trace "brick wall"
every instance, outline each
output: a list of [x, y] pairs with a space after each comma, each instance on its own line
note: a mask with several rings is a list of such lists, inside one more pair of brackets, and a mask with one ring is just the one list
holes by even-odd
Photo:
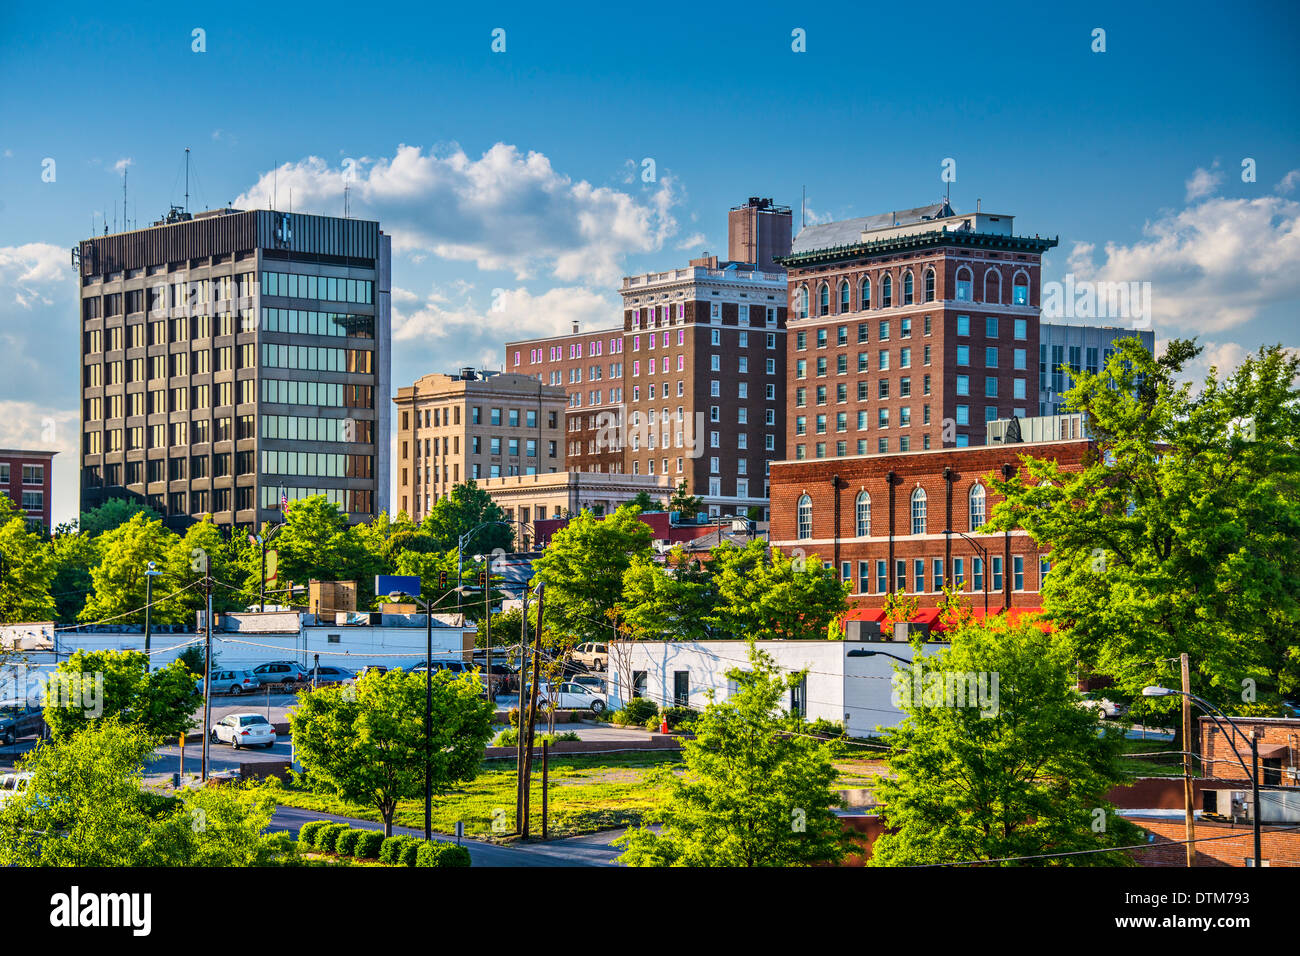
[[[1196, 866], [1245, 867], [1247, 858], [1254, 858], [1253, 830], [1249, 824], [1230, 824], [1199, 820], [1196, 824]], [[1185, 839], [1184, 820], [1159, 818], [1129, 818], [1154, 840], [1150, 847], [1129, 852], [1140, 865], [1156, 867], [1181, 867], [1186, 865], [1186, 848], [1180, 841]], [[1264, 827], [1261, 837], [1261, 857], [1271, 867], [1300, 867], [1300, 831]]]

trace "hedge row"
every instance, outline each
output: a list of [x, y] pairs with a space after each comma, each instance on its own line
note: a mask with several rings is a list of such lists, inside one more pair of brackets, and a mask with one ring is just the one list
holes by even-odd
[[303, 848], [372, 860], [377, 856], [384, 838], [381, 830], [355, 829], [343, 824], [326, 821], [313, 821], [303, 825], [299, 833], [299, 841]]

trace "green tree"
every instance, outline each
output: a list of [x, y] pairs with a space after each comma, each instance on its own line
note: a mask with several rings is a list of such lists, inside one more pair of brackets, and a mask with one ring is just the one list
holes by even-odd
[[20, 517], [12, 517], [0, 524], [0, 623], [46, 621], [54, 618], [55, 602], [51, 595], [51, 587], [56, 570], [45, 542], [38, 533], [29, 531], [25, 520]]
[[310, 580], [335, 581], [351, 580], [357, 583], [358, 607], [368, 607], [373, 599], [373, 578], [366, 580], [366, 573], [369, 566], [365, 549], [350, 529], [348, 517], [321, 494], [291, 502], [285, 514], [284, 526], [277, 534], [272, 546], [279, 552], [278, 586], [283, 589], [291, 584], [306, 585]]
[[637, 518], [640, 512], [635, 507], [623, 506], [606, 518], [600, 520], [585, 510], [555, 534], [545, 552], [534, 564], [534, 572], [545, 584], [545, 626], [572, 644], [588, 641], [609, 641], [616, 631], [624, 577], [634, 558], [650, 554], [652, 530]]
[[60, 525], [48, 543], [49, 559], [55, 571], [50, 587], [55, 604], [55, 620], [61, 625], [74, 625], [93, 587], [92, 570], [101, 560], [96, 538], [86, 533], [78, 533], [73, 525]]
[[643, 490], [638, 492], [636, 496], [624, 506], [626, 507], [635, 508], [641, 513], [663, 511], [663, 505], [661, 501], [653, 498]]
[[623, 578], [623, 593], [619, 608], [624, 636], [634, 639], [675, 640], [706, 640], [716, 635], [708, 620], [715, 607], [717, 595], [710, 564], [689, 558], [679, 546], [673, 550], [662, 565], [648, 554], [637, 554], [631, 560]]
[[650, 821], [662, 823], [662, 832], [636, 827], [614, 842], [625, 849], [619, 861], [632, 866], [800, 866], [840, 861], [847, 845], [844, 828], [831, 809], [840, 801], [831, 789], [837, 776], [833, 763], [839, 744], [809, 738], [804, 721], [781, 710], [791, 689], [806, 677], [806, 671], [783, 675], [770, 657], [750, 643], [748, 668], [733, 668], [726, 673], [738, 690], [723, 702], [710, 701], [693, 725], [694, 738], [683, 741], [684, 777], [667, 772], [668, 800]]
[[692, 519], [700, 512], [704, 510], [703, 500], [697, 496], [688, 494], [688, 483], [684, 479], [676, 488], [669, 504], [668, 510]]
[[[390, 836], [397, 802], [423, 795], [426, 761], [424, 726], [425, 704], [425, 676], [392, 670], [385, 674], [367, 674], [354, 686], [326, 686], [302, 695], [290, 716], [291, 731], [307, 784], [314, 790], [377, 809], [383, 821], [385, 836]], [[433, 698], [431, 756], [433, 790], [439, 794], [476, 776], [491, 732], [492, 705], [482, 697], [482, 683], [472, 675], [456, 678], [442, 670], [432, 676]]]
[[765, 541], [755, 540], [742, 548], [726, 543], [714, 548], [709, 563], [717, 593], [717, 604], [706, 620], [713, 628], [732, 637], [759, 640], [825, 638], [831, 623], [846, 612], [849, 584], [838, 579], [834, 569], [823, 565], [817, 558], [788, 557], [778, 550], [768, 548]]
[[[146, 599], [146, 573], [148, 563], [153, 560], [161, 570], [177, 537], [159, 522], [142, 513], [137, 513], [123, 524], [101, 534], [96, 541], [100, 559], [91, 573], [94, 592], [88, 596], [78, 618], [84, 622], [112, 619], [118, 624], [143, 624]], [[157, 623], [180, 623], [184, 616], [183, 609], [171, 602], [162, 601], [154, 608], [153, 621]], [[163, 597], [155, 591], [154, 599]]]
[[79, 528], [82, 533], [93, 536], [114, 530], [132, 519], [138, 514], [142, 514], [147, 521], [160, 520], [162, 516], [139, 500], [115, 497], [107, 499], [99, 506], [81, 513], [79, 521]]
[[146, 657], [142, 652], [109, 650], [95, 651], [78, 650], [56, 667], [48, 682], [44, 716], [54, 738], [63, 739], [107, 720], [116, 720], [127, 726], [135, 726], [151, 737], [172, 739], [191, 728], [193, 711], [202, 698], [185, 663], [177, 660], [164, 667], [146, 673]]
[[454, 484], [448, 495], [438, 500], [421, 523], [420, 530], [434, 539], [440, 551], [455, 550], [460, 537], [482, 524], [493, 522], [507, 522], [481, 528], [464, 546], [472, 553], [490, 554], [495, 550], [509, 551], [513, 547], [514, 530], [504, 511], [487, 493], [472, 480], [465, 483]]
[[[202, 578], [205, 572], [214, 579], [212, 598], [214, 615], [241, 609], [246, 605], [240, 593], [225, 585], [232, 585], [237, 577], [237, 564], [232, 558], [232, 547], [208, 516], [191, 524], [184, 535], [174, 539], [167, 554], [164, 577], [155, 581], [154, 596], [158, 596], [162, 580], [163, 594], [179, 590]], [[189, 624], [196, 621], [196, 613], [205, 609], [205, 590], [201, 587], [192, 587], [154, 609], [154, 621]]]
[[[887, 731], [890, 774], [874, 784], [889, 830], [874, 843], [872, 866], [919, 865], [995, 859], [1120, 846], [1134, 842], [1134, 828], [1115, 814], [1105, 795], [1124, 778], [1119, 765], [1123, 734], [1110, 727], [1100, 732], [1094, 715], [1078, 706], [1079, 696], [1072, 686], [1073, 662], [1065, 648], [1032, 622], [1012, 627], [1001, 617], [988, 626], [970, 625], [955, 634], [950, 648], [931, 656], [917, 656], [913, 667], [895, 669], [894, 700], [907, 714], [901, 724]], [[1100, 853], [1045, 861], [1071, 865], [1124, 865], [1128, 859], [1119, 853]]]
[[[1051, 460], [1024, 458], [1025, 473], [1006, 481], [990, 475], [991, 490], [1006, 498], [993, 507], [989, 529], [1024, 528], [1051, 558], [1052, 568], [1042, 588], [1043, 607], [1076, 657], [1087, 669], [1113, 677], [1122, 694], [1138, 695], [1144, 685], [1177, 678], [1176, 663], [1152, 664], [1190, 653], [1193, 690], [1231, 712], [1242, 712], [1250, 698], [1242, 688], [1259, 687], [1260, 705], [1300, 686], [1300, 655], [1294, 637], [1300, 622], [1300, 393], [1295, 385], [1300, 359], [1275, 345], [1247, 358], [1235, 373], [1222, 380], [1213, 369], [1198, 396], [1178, 378], [1183, 363], [1201, 349], [1177, 340], [1157, 360], [1134, 339], [1124, 339], [1099, 375], [1080, 373], [1066, 399], [1071, 408], [1086, 413], [1096, 452], [1074, 472]], [[1177, 708], [1176, 699], [1147, 701], [1153, 710]]]
[[144, 765], [157, 741], [141, 728], [107, 720], [67, 739], [41, 743], [23, 758], [19, 768], [33, 775], [25, 790], [0, 804], [0, 866], [130, 867], [135, 866], [244, 866], [270, 863], [274, 839], [263, 835], [274, 810], [274, 798], [264, 792], [225, 787], [187, 791], [177, 800], [143, 790]]

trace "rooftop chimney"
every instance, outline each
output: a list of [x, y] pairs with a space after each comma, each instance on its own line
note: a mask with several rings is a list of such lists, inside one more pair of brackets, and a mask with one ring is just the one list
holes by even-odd
[[572, 334], [579, 334], [579, 322], [575, 319], [572, 324]]

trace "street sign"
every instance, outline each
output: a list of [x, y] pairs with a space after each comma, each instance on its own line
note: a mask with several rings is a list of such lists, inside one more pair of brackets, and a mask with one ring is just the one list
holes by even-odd
[[417, 576], [387, 575], [376, 575], [374, 593], [391, 595], [397, 593], [412, 596], [419, 596], [421, 592], [421, 578]]

